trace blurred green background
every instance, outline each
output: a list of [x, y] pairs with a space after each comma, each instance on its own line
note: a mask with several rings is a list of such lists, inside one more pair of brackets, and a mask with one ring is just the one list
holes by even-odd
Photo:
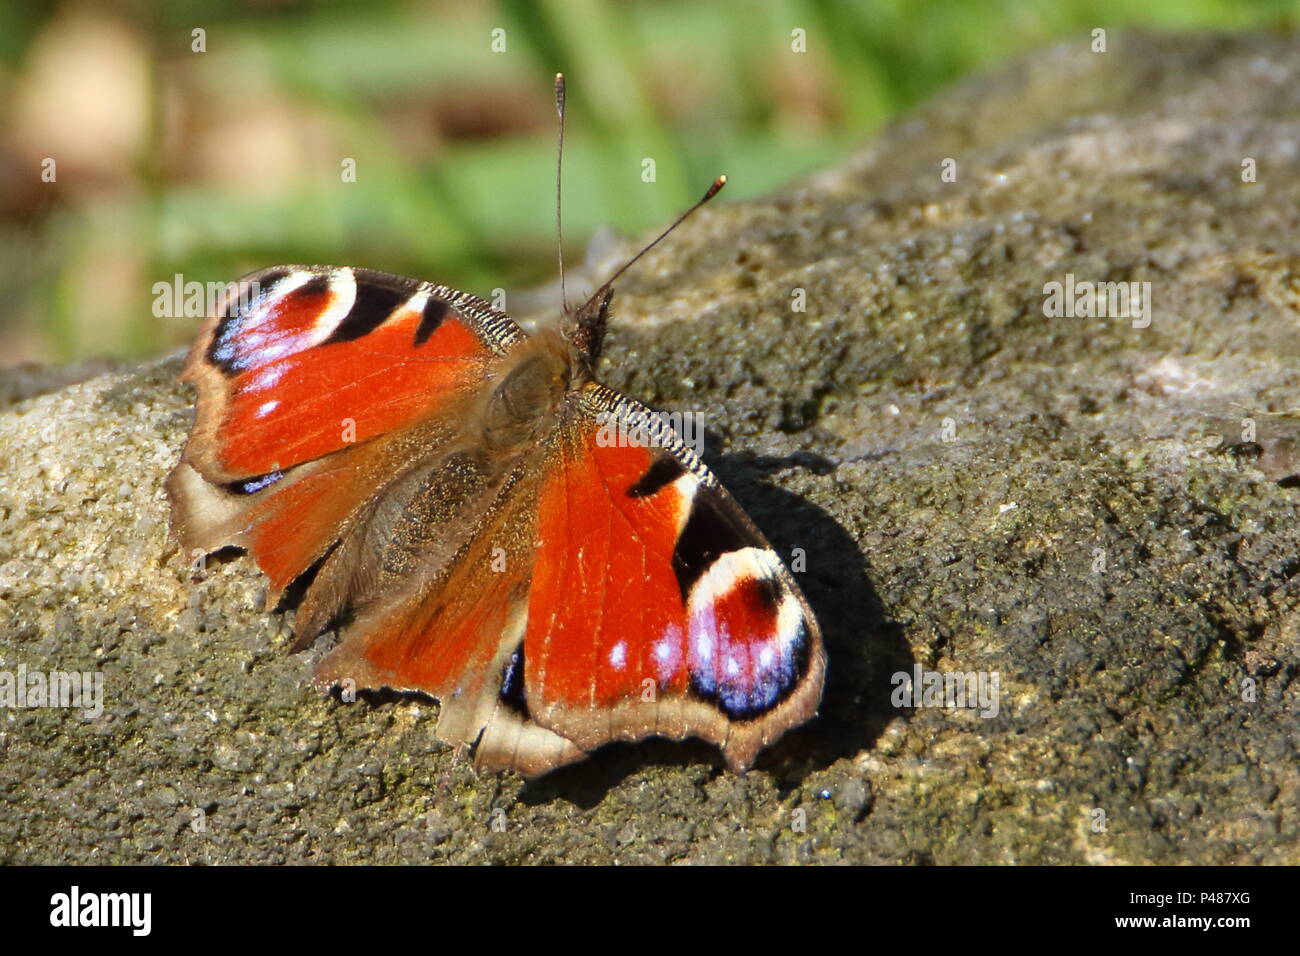
[[[557, 69], [569, 76], [569, 129], [565, 161], [566, 248], [576, 258], [602, 224], [632, 234], [664, 222], [695, 199], [719, 171], [731, 177], [723, 201], [760, 195], [861, 147], [879, 125], [963, 74], [1057, 39], [1086, 40], [1093, 28], [1294, 30], [1297, 0], [1001, 0], [736, 0], [507, 0], [451, 3], [414, 0], [40, 3], [5, 0], [0, 6], [0, 364], [153, 354], [189, 340], [199, 320], [153, 315], [154, 284], [180, 273], [191, 282], [228, 281], [251, 269], [282, 262], [344, 262], [429, 278], [484, 295], [495, 287], [516, 288], [554, 278], [554, 123], [551, 83]], [[343, 182], [343, 160], [356, 160], [356, 182]], [[642, 182], [645, 157], [656, 160], [655, 182]], [[54, 159], [54, 182], [42, 178], [47, 159]]]

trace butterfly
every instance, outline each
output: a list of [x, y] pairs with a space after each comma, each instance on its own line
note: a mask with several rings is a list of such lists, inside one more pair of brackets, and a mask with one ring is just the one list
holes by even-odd
[[[281, 266], [250, 274], [205, 321], [179, 378], [198, 390], [196, 417], [181, 459], [166, 480], [173, 534], [187, 554], [202, 555], [231, 545], [247, 550], [268, 579], [267, 610], [297, 593], [294, 651], [334, 628], [340, 639], [315, 668], [318, 686], [422, 692], [439, 700], [438, 739], [473, 753], [476, 769], [511, 769], [532, 777], [578, 759], [608, 741], [697, 737], [718, 744], [730, 770], [748, 770], [761, 749], [816, 714], [827, 664], [817, 623], [803, 594], [767, 540], [690, 447], [650, 409], [599, 382], [595, 375], [618, 273], [556, 326], [529, 333], [481, 298], [443, 286], [356, 267]], [[563, 77], [557, 77], [561, 154], [563, 139]], [[723, 177], [677, 223], [722, 188]]]

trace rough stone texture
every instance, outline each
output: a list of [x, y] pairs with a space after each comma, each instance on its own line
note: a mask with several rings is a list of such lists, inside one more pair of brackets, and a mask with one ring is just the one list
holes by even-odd
[[[166, 542], [162, 476], [177, 456], [192, 413], [173, 358], [14, 403], [0, 418], [0, 666], [104, 670], [108, 712], [95, 722], [58, 709], [0, 713], [0, 861], [909, 862], [1300, 862], [1297, 765], [1300, 532], [1292, 473], [1300, 470], [1300, 46], [1274, 37], [1113, 37], [1108, 54], [1062, 45], [958, 86], [884, 133], [857, 159], [765, 201], [708, 209], [621, 285], [605, 378], [658, 407], [701, 412], [712, 431], [715, 470], [783, 551], [806, 549], [805, 588], [825, 628], [831, 665], [822, 718], [773, 747], [750, 775], [730, 776], [702, 743], [619, 745], [539, 782], [475, 775], [431, 734], [435, 704], [392, 700], [348, 706], [320, 696], [305, 682], [317, 650], [289, 656], [285, 620], [259, 611], [262, 580], [246, 556], [214, 563], [195, 581]], [[890, 674], [913, 667], [998, 673], [1002, 690], [998, 716], [890, 706]], [[1045, 317], [1044, 283], [1077, 279], [1151, 281], [1155, 313], [1148, 329], [1126, 319]], [[1257, 160], [1258, 183], [1242, 183], [1242, 158]], [[957, 182], [940, 181], [942, 158], [957, 159]], [[791, 311], [793, 289], [806, 290], [807, 312]]]

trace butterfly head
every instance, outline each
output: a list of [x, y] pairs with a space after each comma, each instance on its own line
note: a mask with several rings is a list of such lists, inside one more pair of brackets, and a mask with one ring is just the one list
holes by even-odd
[[[566, 337], [585, 357], [589, 366], [593, 366], [599, 357], [606, 329], [610, 306], [614, 294], [613, 283], [629, 268], [667, 236], [690, 215], [707, 202], [722, 189], [727, 180], [725, 176], [719, 176], [709, 188], [703, 197], [681, 215], [667, 228], [618, 269], [572, 315], [572, 329], [566, 333]], [[566, 306], [566, 316], [570, 312]]]
[[579, 351], [589, 366], [594, 366], [599, 358], [606, 330], [610, 306], [614, 292], [612, 285], [606, 283], [591, 296], [572, 316], [572, 328], [567, 334], [568, 339]]

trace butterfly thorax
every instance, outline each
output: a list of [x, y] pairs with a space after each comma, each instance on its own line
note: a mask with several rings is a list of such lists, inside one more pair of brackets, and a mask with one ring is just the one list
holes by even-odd
[[484, 445], [490, 454], [509, 456], [519, 450], [530, 446], [553, 428], [566, 395], [578, 382], [584, 364], [574, 345], [552, 330], [541, 330], [512, 349], [492, 376], [494, 383], [482, 410], [481, 430]]

